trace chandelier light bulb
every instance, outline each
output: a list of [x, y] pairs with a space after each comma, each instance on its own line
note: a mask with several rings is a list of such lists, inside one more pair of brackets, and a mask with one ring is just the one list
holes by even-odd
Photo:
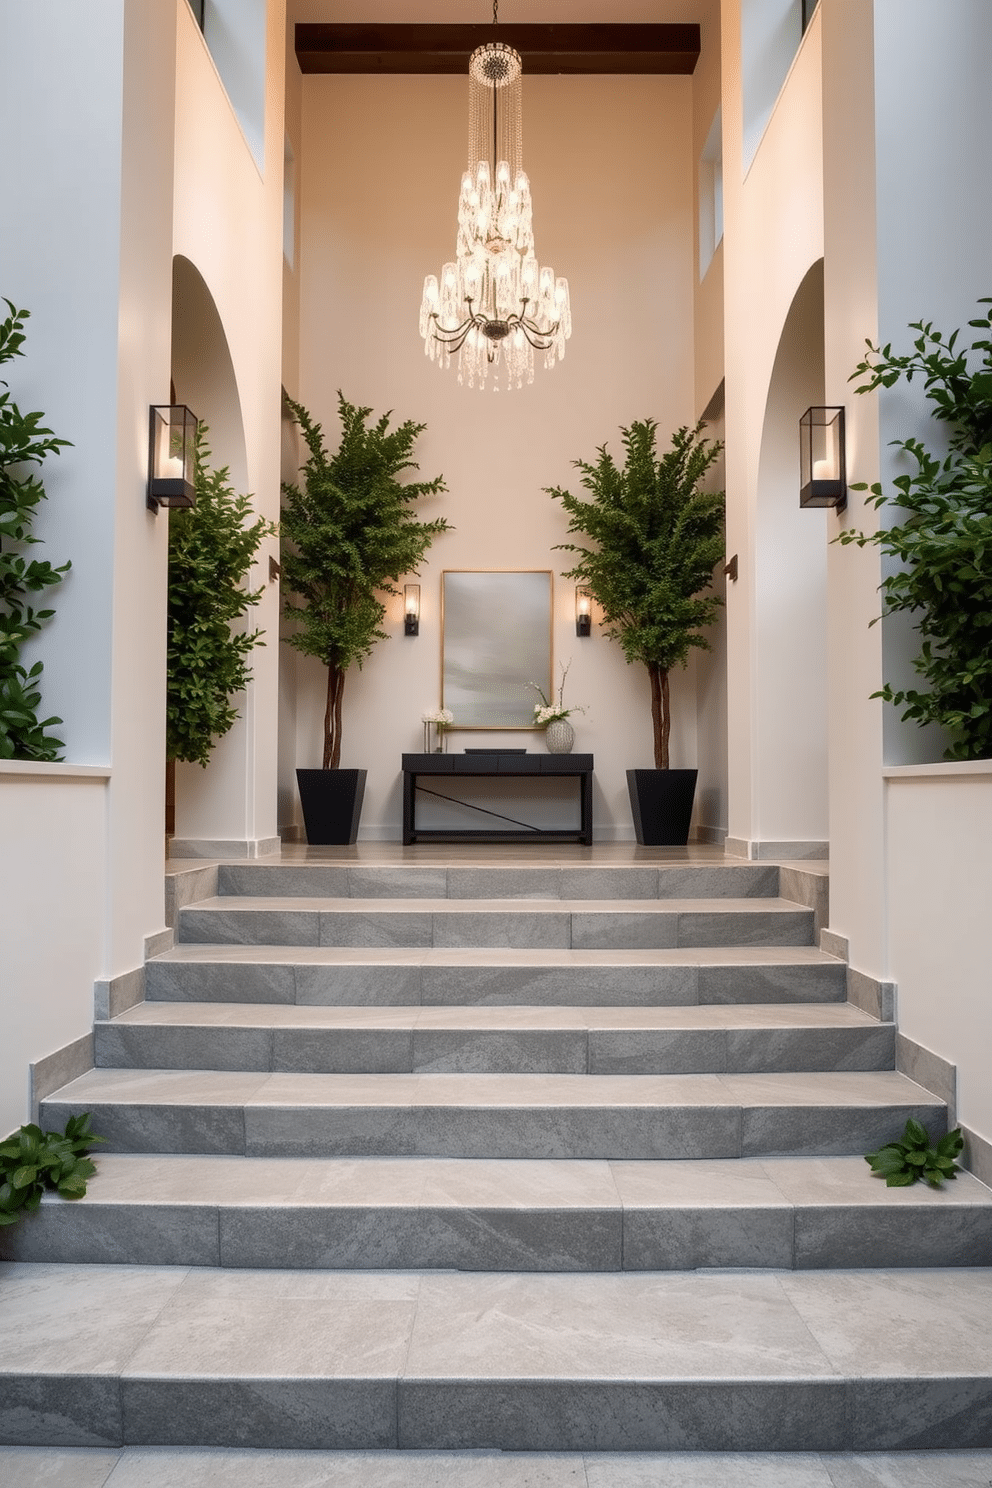
[[433, 274], [425, 279], [419, 325], [427, 356], [442, 368], [457, 364], [459, 382], [482, 389], [492, 373], [493, 390], [499, 389], [501, 370], [507, 390], [534, 381], [534, 351], [543, 353], [546, 369], [564, 357], [571, 321], [567, 279], [556, 277], [551, 266], [539, 266], [535, 253], [530, 185], [522, 166], [522, 63], [515, 49], [495, 41], [476, 49], [469, 61], [469, 158], [459, 194], [456, 262], [444, 264], [439, 282]]

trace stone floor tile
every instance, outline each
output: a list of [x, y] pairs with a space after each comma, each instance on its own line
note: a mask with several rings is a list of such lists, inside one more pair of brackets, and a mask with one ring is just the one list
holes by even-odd
[[46, 1447], [0, 1447], [0, 1480], [6, 1488], [104, 1488], [111, 1474], [118, 1465], [122, 1455], [119, 1451], [88, 1448], [70, 1448], [56, 1450]]
[[120, 1372], [167, 1304], [181, 1291], [188, 1274], [184, 1268], [38, 1265], [13, 1263], [0, 1264], [0, 1372], [56, 1376], [77, 1373], [93, 1376], [113, 1376]]
[[831, 1488], [987, 1488], [992, 1481], [992, 1449], [980, 1450], [952, 1450], [940, 1452], [918, 1452], [839, 1454], [823, 1454], [821, 1460], [829, 1475]]
[[588, 1488], [833, 1488], [822, 1457], [815, 1453], [800, 1454], [768, 1452], [743, 1453], [680, 1452], [676, 1453], [618, 1453], [584, 1454]]
[[[911, 1378], [917, 1375], [992, 1375], [992, 1331], [989, 1327], [992, 1269], [950, 1271], [919, 1269], [906, 1270], [792, 1273], [779, 1278], [784, 1291], [835, 1368], [863, 1380], [874, 1378]], [[985, 1383], [992, 1394], [992, 1380]]]

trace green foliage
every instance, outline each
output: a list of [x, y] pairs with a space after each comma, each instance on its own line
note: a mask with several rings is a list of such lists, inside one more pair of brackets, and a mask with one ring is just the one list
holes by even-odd
[[235, 494], [227, 467], [211, 470], [205, 426], [199, 426], [196, 449], [196, 506], [169, 511], [169, 542], [167, 700], [166, 757], [206, 765], [215, 742], [229, 730], [239, 715], [229, 700], [246, 687], [251, 675], [246, 657], [261, 640], [262, 631], [236, 631], [233, 625], [257, 603], [263, 590], [247, 591], [242, 585], [262, 541], [278, 530], [262, 517], [249, 526], [244, 525], [252, 513], [250, 496]]
[[86, 1156], [91, 1147], [106, 1140], [93, 1134], [90, 1128], [91, 1114], [85, 1113], [67, 1120], [64, 1133], [45, 1132], [35, 1125], [24, 1125], [0, 1146], [0, 1226], [13, 1225], [23, 1214], [38, 1209], [44, 1190], [55, 1190], [65, 1199], [74, 1200], [84, 1196], [88, 1180], [96, 1173], [96, 1165]]
[[[0, 622], [0, 759], [56, 760], [65, 743], [46, 731], [63, 721], [58, 717], [39, 719], [41, 661], [27, 670], [20, 662], [22, 646], [55, 613], [52, 608], [33, 609], [28, 597], [59, 584], [71, 565], [69, 561], [57, 568], [47, 561], [29, 558], [24, 550], [42, 540], [30, 533], [37, 507], [46, 494], [40, 477], [27, 467], [40, 465], [49, 454], [56, 453], [70, 442], [53, 436], [51, 430], [41, 424], [42, 412], [23, 413], [11, 397], [7, 383], [0, 381]], [[23, 355], [24, 323], [30, 314], [4, 299], [10, 313], [0, 324], [0, 365]]]
[[921, 1124], [911, 1118], [907, 1121], [902, 1139], [884, 1146], [865, 1158], [874, 1173], [884, 1177], [888, 1187], [909, 1186], [922, 1177], [932, 1187], [940, 1187], [945, 1178], [954, 1179], [960, 1170], [954, 1160], [963, 1149], [963, 1136], [959, 1127], [948, 1133], [932, 1146], [928, 1132]]
[[992, 314], [968, 322], [981, 334], [959, 349], [957, 329], [946, 339], [927, 322], [910, 326], [919, 333], [909, 355], [894, 356], [890, 344], [880, 348], [868, 342], [869, 354], [852, 375], [864, 379], [855, 391], [863, 393], [921, 376], [936, 419], [950, 425], [948, 453], [941, 459], [915, 437], [893, 442], [907, 456], [912, 468], [893, 480], [895, 495], [885, 495], [880, 484], [856, 484], [853, 489], [871, 491], [875, 509], [889, 503], [899, 512], [897, 524], [869, 534], [849, 529], [838, 536], [841, 543], [874, 544], [899, 564], [881, 583], [885, 615], [904, 610], [915, 615], [922, 645], [913, 665], [926, 687], [897, 689], [887, 683], [874, 695], [903, 708], [902, 720], [942, 725], [952, 735], [945, 757], [966, 760], [992, 757], [992, 338]]
[[300, 602], [287, 599], [283, 611], [297, 626], [286, 639], [296, 649], [321, 661], [328, 669], [328, 694], [324, 733], [323, 768], [336, 768], [341, 758], [341, 699], [345, 674], [354, 662], [361, 666], [377, 642], [385, 638], [383, 594], [397, 594], [400, 575], [416, 572], [434, 537], [450, 528], [445, 518], [419, 522], [409, 507], [415, 500], [446, 490], [443, 478], [402, 483], [397, 478], [403, 471], [418, 468], [411, 457], [416, 440], [427, 426], [407, 420], [390, 431], [388, 413], [369, 426], [370, 408], [353, 406], [337, 393], [342, 432], [338, 451], [328, 455], [320, 427], [301, 404], [288, 402], [309, 451], [302, 484], [285, 484], [281, 526], [284, 542], [282, 566], [285, 586]]
[[668, 729], [667, 678], [671, 668], [684, 666], [692, 648], [710, 649], [703, 630], [713, 622], [723, 599], [714, 594], [700, 595], [710, 584], [714, 567], [724, 554], [724, 493], [703, 492], [699, 486], [723, 447], [702, 437], [703, 424], [679, 428], [672, 436], [670, 448], [656, 457], [656, 420], [635, 421], [621, 433], [627, 458], [619, 467], [605, 446], [599, 447], [597, 463], [574, 461], [590, 499], [583, 499], [561, 488], [548, 488], [548, 494], [561, 501], [569, 517], [568, 532], [584, 534], [596, 547], [562, 543], [559, 548], [577, 555], [579, 560], [564, 576], [588, 585], [602, 610], [606, 635], [619, 643], [628, 662], [643, 662], [651, 675], [656, 764], [667, 768]]

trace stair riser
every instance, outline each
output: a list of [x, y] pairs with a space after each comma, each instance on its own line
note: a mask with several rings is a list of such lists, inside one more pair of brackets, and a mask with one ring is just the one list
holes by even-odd
[[846, 998], [846, 968], [840, 963], [755, 966], [748, 965], [571, 967], [264, 964], [260, 963], [151, 961], [146, 968], [149, 1001], [249, 1002], [331, 1006], [470, 1005], [651, 1006], [842, 1001]]
[[534, 1209], [412, 1206], [243, 1206], [112, 1204], [47, 1202], [20, 1226], [0, 1232], [0, 1258], [38, 1262], [286, 1269], [451, 1269], [501, 1272], [686, 1271], [708, 1268], [843, 1269], [986, 1265], [992, 1250], [992, 1209], [952, 1203], [892, 1211], [870, 1206], [716, 1206]]
[[[742, 1108], [732, 1105], [573, 1107], [334, 1106], [109, 1104], [88, 1102], [94, 1129], [106, 1137], [109, 1151], [221, 1154], [267, 1157], [410, 1156], [589, 1159], [726, 1158], [780, 1154], [839, 1155], [868, 1152], [889, 1141], [911, 1116], [939, 1135], [946, 1129], [946, 1109], [938, 1104], [899, 1104], [864, 1107], [818, 1105]], [[84, 1108], [53, 1099], [42, 1104], [43, 1125], [60, 1127]]]
[[567, 899], [620, 899], [777, 897], [779, 890], [779, 868], [773, 864], [684, 867], [554, 868], [524, 866], [505, 869], [490, 867], [356, 867], [329, 865], [292, 866], [255, 864], [227, 865], [219, 867], [218, 891], [223, 896], [330, 897], [338, 898]]
[[342, 910], [182, 909], [178, 926], [178, 941], [188, 944], [245, 944], [275, 946], [330, 946], [352, 948], [473, 948], [623, 950], [759, 945], [812, 945], [813, 917], [809, 910], [744, 911], [578, 911], [385, 911], [375, 914]]
[[105, 1068], [245, 1070], [315, 1073], [394, 1073], [419, 1072], [663, 1074], [822, 1070], [891, 1070], [894, 1057], [894, 1029], [891, 1024], [871, 1027], [713, 1030], [521, 1030], [285, 1029], [103, 1024], [96, 1028], [96, 1065]]
[[911, 1420], [905, 1379], [709, 1380], [649, 1381], [601, 1379], [503, 1379], [474, 1382], [386, 1377], [304, 1378], [259, 1375], [236, 1380], [189, 1376], [182, 1379], [145, 1378], [131, 1374], [67, 1379], [57, 1374], [14, 1373], [4, 1380], [0, 1442], [37, 1444], [39, 1419], [45, 1419], [45, 1441], [55, 1446], [188, 1445], [255, 1448], [460, 1450], [491, 1447], [508, 1451], [767, 1451], [770, 1444], [784, 1452], [978, 1448], [992, 1445], [992, 1392], [988, 1379], [920, 1379], [913, 1382]]

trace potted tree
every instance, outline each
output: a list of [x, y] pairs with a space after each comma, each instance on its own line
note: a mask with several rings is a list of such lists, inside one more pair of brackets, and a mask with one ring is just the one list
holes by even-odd
[[309, 450], [301, 484], [284, 483], [282, 573], [289, 592], [283, 611], [295, 626], [285, 640], [303, 654], [317, 658], [327, 670], [321, 769], [296, 770], [309, 843], [355, 842], [367, 771], [340, 768], [343, 694], [347, 670], [356, 662], [360, 667], [378, 641], [385, 639], [383, 595], [397, 594], [400, 575], [415, 572], [436, 535], [448, 530], [447, 520], [418, 521], [411, 507], [419, 498], [446, 490], [443, 479], [401, 482], [400, 473], [418, 467], [410, 456], [425, 425], [408, 420], [390, 430], [388, 413], [370, 425], [371, 408], [352, 405], [338, 392], [338, 410], [342, 428], [338, 451], [328, 454], [320, 427], [300, 403], [286, 400]]
[[705, 591], [724, 552], [724, 493], [703, 491], [702, 485], [722, 446], [703, 437], [703, 424], [678, 428], [660, 459], [656, 453], [657, 421], [648, 419], [621, 429], [626, 461], [619, 467], [603, 445], [594, 464], [576, 460], [587, 500], [561, 488], [548, 488], [548, 494], [561, 501], [569, 517], [568, 531], [589, 538], [595, 546], [566, 543], [558, 546], [580, 559], [565, 575], [586, 585], [601, 608], [607, 637], [618, 642], [628, 663], [640, 662], [648, 669], [654, 737], [654, 769], [629, 769], [627, 775], [637, 841], [649, 845], [679, 845], [687, 842], [697, 771], [669, 769], [670, 707], [669, 681], [671, 669], [685, 665], [692, 648], [710, 649], [704, 631], [713, 621], [723, 599]]

